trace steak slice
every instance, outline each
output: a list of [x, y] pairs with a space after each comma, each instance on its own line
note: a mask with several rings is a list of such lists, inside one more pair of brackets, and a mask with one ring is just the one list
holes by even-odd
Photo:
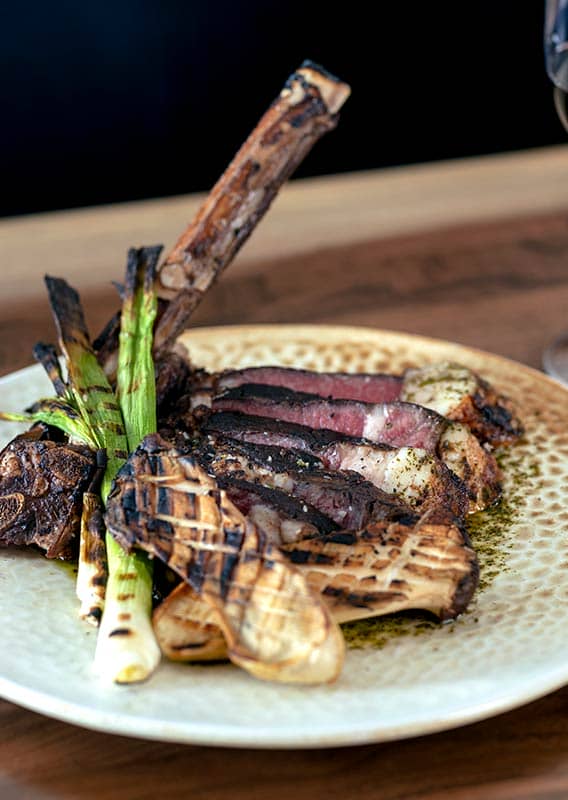
[[[299, 451], [248, 443], [220, 437], [210, 437], [198, 457], [203, 466], [219, 480], [224, 476], [243, 477], [247, 480], [256, 482], [266, 487], [284, 492], [332, 519], [340, 528], [352, 530], [360, 529], [374, 520], [412, 518], [411, 509], [395, 497], [386, 493], [354, 472], [343, 472], [326, 470], [321, 459]], [[233, 501], [244, 511], [236, 500]]]
[[232, 411], [252, 415], [262, 416], [303, 425], [311, 428], [333, 430], [353, 437], [364, 438], [371, 442], [390, 445], [395, 447], [412, 446], [434, 453], [441, 435], [448, 422], [437, 413], [415, 404], [395, 402], [391, 403], [365, 403], [347, 400], [330, 400], [273, 386], [250, 384], [245, 384], [228, 390], [213, 401], [213, 410]]
[[[431, 410], [409, 403], [370, 404], [347, 400], [329, 400], [279, 387], [264, 385], [244, 384], [227, 391], [213, 402], [213, 409], [227, 410], [264, 416], [316, 428], [328, 428], [355, 438], [363, 438], [375, 444], [386, 444], [397, 447], [409, 446], [434, 453], [465, 482], [468, 491], [470, 512], [485, 508], [499, 496], [501, 489], [500, 481], [501, 475], [494, 457], [487, 449], [482, 447], [478, 439], [466, 425], [448, 420]], [[390, 492], [394, 489], [381, 487]]]
[[285, 367], [262, 366], [220, 373], [217, 378], [216, 387], [218, 393], [244, 384], [260, 384], [277, 386], [330, 399], [348, 399], [374, 403], [392, 402], [399, 399], [402, 388], [402, 378], [394, 375], [373, 374], [323, 373]]
[[433, 509], [445, 509], [453, 516], [462, 517], [467, 513], [469, 506], [466, 486], [441, 461], [431, 454], [416, 448], [393, 448], [383, 445], [376, 445], [329, 430], [311, 430], [298, 424], [281, 422], [272, 419], [229, 412], [219, 412], [208, 415], [203, 426], [203, 432], [221, 434], [242, 442], [294, 449], [317, 457], [327, 470], [356, 472], [379, 489], [420, 512]]
[[0, 454], [0, 545], [30, 546], [35, 544], [43, 550], [48, 558], [71, 558], [77, 549], [77, 542], [73, 541], [80, 528], [83, 494], [91, 485], [98, 475], [97, 454], [85, 446], [73, 445], [42, 439], [43, 432], [33, 429], [11, 441]]
[[515, 413], [511, 402], [473, 371], [462, 365], [449, 362], [440, 362], [407, 370], [402, 376], [378, 374], [321, 373], [285, 367], [263, 366], [225, 372], [204, 377], [199, 393], [194, 402], [210, 405], [215, 395], [244, 384], [263, 384], [306, 393], [329, 399], [346, 399], [372, 403], [400, 401], [415, 403], [430, 409], [449, 419], [467, 425], [480, 441], [493, 445], [510, 444], [522, 435], [523, 428]]
[[[282, 422], [271, 418], [237, 412], [223, 411], [205, 415], [201, 424], [202, 430], [207, 433], [220, 434], [241, 441], [297, 450], [317, 457], [318, 449], [334, 442], [350, 440], [357, 443], [361, 440], [346, 436], [336, 431], [321, 429], [311, 429], [299, 424]], [[378, 449], [388, 450], [393, 449], [386, 445], [377, 445]]]

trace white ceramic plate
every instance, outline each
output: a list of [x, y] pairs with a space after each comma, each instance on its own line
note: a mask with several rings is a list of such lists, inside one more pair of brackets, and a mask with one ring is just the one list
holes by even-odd
[[[386, 371], [448, 358], [473, 367], [514, 398], [527, 429], [526, 440], [510, 450], [505, 460], [507, 514], [489, 515], [481, 543], [482, 586], [469, 612], [452, 624], [425, 627], [407, 620], [400, 623], [369, 622], [369, 630], [377, 645], [349, 650], [342, 675], [334, 686], [302, 688], [260, 683], [231, 665], [191, 666], [163, 663], [148, 683], [131, 687], [105, 686], [91, 671], [96, 632], [77, 619], [72, 574], [38, 555], [6, 550], [0, 552], [0, 694], [15, 703], [76, 724], [118, 734], [190, 743], [264, 747], [334, 746], [407, 737], [461, 725], [521, 705], [568, 682], [568, 507], [564, 499], [568, 475], [568, 391], [542, 374], [500, 358], [439, 341], [360, 328], [293, 326], [257, 326], [193, 330], [186, 338], [194, 362], [209, 368], [274, 363], [327, 370]], [[0, 380], [0, 408], [19, 409], [50, 390], [40, 370], [34, 366]], [[14, 426], [0, 428], [3, 442], [14, 434]]]

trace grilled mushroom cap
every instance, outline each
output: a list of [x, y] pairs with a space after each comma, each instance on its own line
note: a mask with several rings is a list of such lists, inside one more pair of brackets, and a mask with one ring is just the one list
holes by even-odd
[[333, 681], [340, 672], [344, 654], [344, 644], [341, 632], [319, 597], [311, 591], [303, 577], [252, 523], [248, 522], [192, 457], [171, 446], [157, 435], [145, 439], [120, 472], [108, 501], [106, 523], [110, 532], [126, 548], [142, 548], [167, 563], [214, 610], [226, 641], [230, 659], [259, 678], [287, 682], [317, 683]]

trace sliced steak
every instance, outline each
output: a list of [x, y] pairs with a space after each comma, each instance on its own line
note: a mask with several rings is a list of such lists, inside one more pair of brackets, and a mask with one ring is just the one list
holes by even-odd
[[365, 403], [347, 400], [329, 400], [277, 387], [251, 384], [246, 384], [229, 390], [213, 402], [213, 410], [233, 411], [291, 422], [317, 429], [326, 429], [365, 439], [374, 443], [386, 444], [397, 447], [406, 446], [418, 447], [434, 453], [441, 434], [447, 424], [446, 420], [435, 412], [411, 403]]
[[[339, 526], [330, 518], [302, 500], [289, 495], [283, 491], [246, 480], [230, 474], [215, 475], [215, 479], [220, 488], [224, 489], [231, 500], [243, 514], [248, 516], [253, 508], [265, 507], [276, 511], [283, 521], [294, 520], [300, 523], [302, 527], [295, 526], [294, 540], [319, 533], [327, 533], [337, 530]], [[290, 539], [283, 536], [283, 540]], [[276, 543], [280, 543], [279, 538]]]
[[321, 373], [291, 368], [265, 366], [225, 372], [219, 374], [216, 385], [219, 392], [245, 384], [262, 384], [282, 387], [331, 399], [349, 399], [375, 403], [392, 402], [399, 399], [402, 387], [402, 378], [394, 375], [376, 374]]
[[[241, 441], [297, 450], [316, 455], [319, 448], [336, 441], [344, 441], [350, 439], [354, 442], [361, 441], [352, 437], [348, 437], [338, 432], [329, 430], [313, 430], [299, 424], [282, 422], [266, 417], [226, 411], [227, 412], [215, 412], [204, 416], [201, 426], [203, 431], [207, 433], [218, 433], [237, 440]], [[378, 445], [379, 449], [392, 449], [387, 445]]]
[[524, 429], [515, 414], [511, 401], [496, 391], [489, 383], [467, 367], [450, 362], [440, 362], [407, 370], [402, 376], [383, 374], [320, 373], [284, 367], [264, 366], [226, 372], [208, 376], [202, 383], [200, 391], [195, 397], [193, 406], [200, 404], [210, 405], [216, 394], [246, 384], [268, 385], [310, 394], [329, 399], [346, 399], [371, 403], [387, 403], [398, 401], [419, 404], [447, 418], [467, 425], [479, 439], [492, 445], [510, 444], [521, 436]]
[[463, 517], [468, 511], [468, 498], [466, 486], [437, 458], [431, 454], [416, 448], [393, 448], [383, 445], [375, 445], [365, 441], [326, 430], [312, 430], [300, 425], [229, 412], [220, 412], [209, 415], [204, 424], [204, 432], [219, 433], [237, 440], [256, 444], [295, 449], [317, 457], [327, 470], [349, 470], [357, 473], [387, 494], [394, 494], [404, 503], [419, 511], [444, 508], [457, 517]]
[[383, 491], [354, 472], [327, 471], [321, 459], [302, 452], [283, 448], [244, 443], [222, 437], [210, 438], [198, 456], [202, 464], [220, 481], [222, 476], [240, 477], [286, 493], [316, 509], [330, 518], [341, 528], [352, 530], [359, 529], [377, 519], [413, 519], [411, 509], [397, 498]]

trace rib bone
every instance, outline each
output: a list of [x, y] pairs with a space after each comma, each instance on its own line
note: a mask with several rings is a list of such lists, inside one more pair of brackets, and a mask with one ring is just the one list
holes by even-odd
[[[283, 89], [246, 140], [158, 271], [157, 290], [162, 302], [154, 340], [156, 357], [162, 358], [188, 323], [190, 317], [205, 293], [229, 264], [264, 215], [282, 185], [296, 169], [320, 137], [337, 126], [339, 110], [350, 95], [350, 87], [313, 62], [306, 61], [288, 79]], [[116, 368], [118, 320], [115, 316], [96, 341], [99, 359], [108, 374], [113, 374]]]
[[231, 261], [269, 207], [279, 189], [322, 135], [336, 126], [338, 119], [337, 113], [350, 94], [350, 88], [311, 62], [304, 62], [301, 68], [290, 76], [279, 96], [267, 111], [210, 193], [193, 221], [182, 235], [160, 269], [157, 277], [158, 295], [169, 302], [156, 328], [155, 347], [157, 352], [167, 350], [186, 326], [190, 316], [207, 290]]

